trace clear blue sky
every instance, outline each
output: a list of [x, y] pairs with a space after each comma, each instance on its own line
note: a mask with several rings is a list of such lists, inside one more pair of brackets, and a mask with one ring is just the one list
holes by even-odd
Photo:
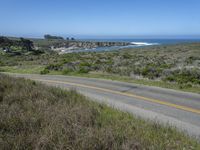
[[200, 37], [200, 0], [0, 0], [0, 16], [1, 20], [0, 25], [0, 35], [33, 37], [41, 37], [42, 35], [47, 33], [65, 36], [86, 37], [117, 37], [121, 36], [126, 37], [137, 37], [141, 36], [154, 37], [160, 36], [165, 37], [182, 36], [189, 37]]

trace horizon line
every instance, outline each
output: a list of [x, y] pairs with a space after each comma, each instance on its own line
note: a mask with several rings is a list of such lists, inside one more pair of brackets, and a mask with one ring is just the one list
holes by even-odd
[[[72, 34], [68, 35], [66, 34], [50, 33], [50, 35], [60, 36], [64, 38], [71, 37], [75, 37], [77, 39], [141, 39], [139, 38], [146, 39], [164, 39], [200, 39], [200, 35], [84, 35]], [[41, 35], [27, 34], [20, 34], [22, 35], [16, 34], [0, 34], [0, 36], [11, 37], [17, 37], [34, 38], [44, 38], [44, 35], [46, 34]]]

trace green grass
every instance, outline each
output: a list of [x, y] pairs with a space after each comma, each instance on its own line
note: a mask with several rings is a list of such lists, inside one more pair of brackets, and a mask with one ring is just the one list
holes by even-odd
[[11, 149], [70, 149], [122, 149], [126, 150], [133, 149], [145, 149], [156, 150], [173, 149], [188, 150], [193, 149], [195, 150], [200, 149], [200, 144], [195, 140], [177, 131], [171, 127], [163, 126], [137, 118], [128, 113], [125, 113], [91, 101], [74, 91], [68, 91], [57, 88], [49, 87], [29, 80], [12, 78], [8, 76], [0, 74], [0, 144], [2, 150]]
[[[171, 82], [157, 81], [145, 79], [134, 79], [130, 77], [117, 75], [116, 74], [100, 73], [94, 72], [90, 73], [86, 73], [70, 72], [66, 74], [61, 71], [54, 71], [54, 70], [49, 72], [46, 74], [53, 75], [65, 75], [82, 77], [93, 78], [105, 79], [109, 80], [126, 82], [131, 83], [139, 84], [142, 85], [153, 86], [158, 87], [171, 89], [188, 92], [199, 93], [200, 93], [200, 86], [196, 85], [189, 86], [182, 84], [182, 85], [175, 82], [173, 83]], [[20, 66], [22, 67], [14, 66], [8, 66], [0, 67], [0, 71], [3, 72], [17, 73], [26, 74], [41, 74], [41, 71], [43, 71], [45, 67], [45, 66], [36, 65], [30, 66], [26, 65], [28, 66]]]
[[4, 66], [0, 67], [1, 72], [10, 72], [15, 73], [30, 74], [39, 74], [45, 67], [46, 66], [38, 65], [23, 65], [21, 66]]

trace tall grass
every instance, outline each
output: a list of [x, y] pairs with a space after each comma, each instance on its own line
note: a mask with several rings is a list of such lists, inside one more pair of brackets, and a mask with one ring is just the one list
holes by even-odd
[[26, 150], [31, 149], [72, 149], [76, 150], [83, 149], [122, 149], [126, 150], [131, 149], [170, 149], [200, 149], [200, 144], [194, 140], [178, 132], [174, 129], [169, 127], [163, 127], [155, 123], [151, 123], [134, 117], [128, 113], [124, 113], [108, 107], [107, 106], [90, 101], [85, 97], [79, 94], [75, 91], [65, 91], [61, 89], [46, 86], [29, 80], [12, 78], [8, 76], [0, 74], [0, 149], [4, 150], [17, 149], [22, 149]]

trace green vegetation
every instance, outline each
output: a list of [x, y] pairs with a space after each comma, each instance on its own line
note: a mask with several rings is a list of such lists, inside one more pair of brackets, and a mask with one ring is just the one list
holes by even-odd
[[59, 65], [59, 69], [55, 67], [56, 71], [69, 69], [75, 72], [81, 72], [85, 73], [90, 72], [100, 72], [130, 77], [134, 79], [138, 79], [158, 80], [168, 82], [178, 83], [183, 87], [189, 85], [200, 85], [200, 57], [198, 57], [200, 54], [200, 44], [185, 44], [187, 45], [164, 46], [150, 47], [146, 48], [130, 49], [114, 52], [90, 53], [83, 53], [65, 54], [60, 56], [59, 63], [55, 65]]
[[[174, 82], [157, 81], [153, 80], [139, 79], [134, 79], [130, 77], [117, 75], [115, 74], [111, 74], [95, 72], [92, 72], [88, 74], [84, 74], [76, 73], [71, 72], [66, 75], [73, 76], [86, 77], [91, 78], [95, 78], [106, 79], [110, 80], [126, 82], [130, 83], [146, 85], [151, 86], [155, 86], [159, 87], [172, 89], [179, 90], [183, 91], [188, 92], [200, 93], [200, 87], [198, 85], [186, 84], [181, 84]], [[50, 74], [59, 74], [61, 73], [55, 72], [50, 72]]]
[[[200, 93], [200, 43], [193, 43], [191, 44], [183, 44], [167, 46], [154, 46], [138, 48], [126, 49], [120, 51], [104, 52], [93, 52], [71, 53], [59, 55], [55, 52], [49, 50], [45, 50], [40, 53], [38, 50], [21, 52], [21, 55], [15, 55], [8, 53], [0, 52], [0, 71], [20, 73], [56, 74], [85, 76], [92, 77], [103, 77], [109, 79], [138, 83], [149, 85], [164, 87]], [[44, 49], [52, 44], [58, 46], [65, 40], [54, 39], [56, 40], [33, 40], [34, 44]], [[32, 67], [34, 71], [30, 71]]]
[[[60, 36], [54, 36], [47, 34], [45, 36], [44, 34], [44, 39], [49, 40], [63, 40], [64, 42], [64, 38]], [[66, 40], [69, 41], [69, 40], [73, 41], [76, 39], [72, 37], [71, 38], [67, 37]]]
[[42, 70], [43, 72], [44, 66], [35, 65], [29, 66], [30, 65], [25, 66], [25, 65], [23, 66], [9, 66], [1, 67], [1, 72], [6, 72], [4, 71], [9, 72], [16, 73], [31, 74], [39, 74]]
[[163, 127], [155, 123], [148, 122], [134, 117], [130, 114], [121, 112], [101, 104], [90, 101], [82, 95], [78, 94], [74, 91], [65, 91], [58, 88], [49, 87], [29, 80], [12, 78], [8, 76], [0, 74], [0, 144], [2, 150], [7, 149], [77, 149], [141, 149], [185, 149], [189, 150], [196, 149], [200, 149], [200, 144], [196, 141], [170, 127]]
[[10, 40], [9, 38], [5, 37], [0, 37], [0, 47], [4, 50], [8, 52], [14, 51], [17, 50], [25, 50], [29, 51], [33, 50], [33, 42], [27, 39], [21, 38], [18, 40]]
[[53, 39], [64, 40], [64, 38], [59, 36], [54, 36], [47, 34], [45, 36], [44, 34], [44, 39], [51, 40]]

